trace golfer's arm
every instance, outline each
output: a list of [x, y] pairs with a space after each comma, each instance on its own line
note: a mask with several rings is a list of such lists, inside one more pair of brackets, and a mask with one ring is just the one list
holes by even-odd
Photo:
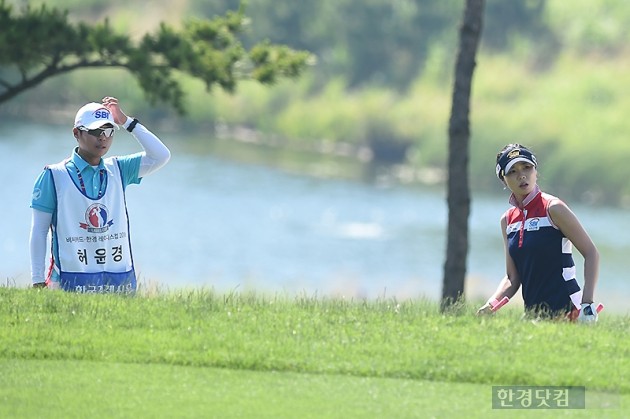
[[520, 287], [520, 278], [513, 260], [509, 253], [507, 234], [506, 232], [507, 228], [507, 220], [505, 214], [501, 219], [500, 225], [504, 243], [504, 248], [506, 264], [506, 274], [501, 281], [494, 294], [490, 297], [489, 301], [495, 299], [500, 300], [505, 296], [511, 299], [516, 293]]
[[[146, 128], [142, 124], [138, 123], [131, 133], [141, 145], [143, 149], [139, 172], [139, 177], [143, 177], [155, 172], [165, 165], [170, 160], [170, 150], [161, 142], [159, 138]], [[132, 120], [128, 119], [127, 123], [122, 126], [126, 128]]]
[[504, 296], [506, 296], [511, 299], [516, 293], [520, 287], [520, 282], [517, 278], [511, 279], [506, 275], [501, 281], [495, 292], [489, 299], [490, 300], [496, 299], [500, 301]]
[[36, 284], [45, 282], [45, 265], [47, 237], [52, 218], [52, 214], [34, 209], [32, 211], [32, 219], [30, 235], [30, 247], [31, 275], [32, 283]]

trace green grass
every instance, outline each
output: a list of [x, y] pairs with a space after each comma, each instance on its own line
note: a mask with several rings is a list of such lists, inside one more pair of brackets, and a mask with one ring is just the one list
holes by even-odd
[[[489, 410], [488, 387], [469, 384], [434, 383], [415, 380], [387, 379], [341, 375], [307, 374], [174, 366], [161, 364], [130, 364], [70, 361], [0, 361], [0, 368], [12, 372], [0, 383], [7, 384], [7, 396], [0, 396], [0, 416], [5, 417], [51, 417], [51, 412], [57, 412], [57, 417], [62, 417], [69, 412], [81, 412], [81, 417], [137, 417], [140, 411], [142, 417], [297, 417], [309, 418], [336, 417], [424, 417], [422, 413], [445, 414], [444, 407], [432, 401], [454, 390], [461, 396], [452, 398], [455, 408], [447, 411], [464, 414], [467, 409]], [[43, 395], [33, 398], [33, 393]], [[50, 391], [60, 388], [64, 391]]]
[[[205, 290], [150, 294], [141, 292], [136, 298], [4, 288], [0, 288], [0, 413], [0, 417], [90, 417], [193, 417], [197, 416], [226, 417], [444, 417], [447, 411], [476, 417], [501, 413], [491, 410], [491, 385], [564, 385], [587, 386], [587, 394], [612, 399], [615, 408], [598, 411], [599, 417], [622, 417], [630, 400], [628, 355], [630, 351], [629, 318], [604, 314], [595, 328], [561, 322], [523, 322], [517, 309], [504, 310], [491, 318], [476, 318], [472, 307], [464, 306], [458, 314], [441, 315], [434, 303], [423, 301], [352, 301], [305, 296], [294, 297], [247, 294], [219, 294]], [[562, 411], [573, 416], [586, 412]], [[519, 411], [525, 417], [536, 412]]]

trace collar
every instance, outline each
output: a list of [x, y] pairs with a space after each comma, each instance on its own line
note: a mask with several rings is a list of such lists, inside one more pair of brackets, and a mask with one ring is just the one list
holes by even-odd
[[528, 205], [539, 195], [540, 195], [541, 191], [538, 185], [537, 184], [530, 194], [527, 195], [523, 201], [522, 205], [519, 204], [515, 197], [513, 193], [510, 195], [509, 202], [512, 206], [519, 208], [524, 208]]
[[[71, 156], [70, 160], [80, 172], [82, 172], [88, 167], [92, 168], [93, 167], [81, 157], [78, 153], [78, 147], [75, 147]], [[104, 169], [105, 168], [104, 163], [102, 157], [101, 159], [98, 166], [96, 170]]]

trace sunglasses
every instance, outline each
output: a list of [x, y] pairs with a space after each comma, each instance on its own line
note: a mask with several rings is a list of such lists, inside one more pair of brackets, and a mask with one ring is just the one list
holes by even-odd
[[115, 129], [113, 128], [97, 129], [87, 129], [86, 127], [80, 126], [81, 127], [76, 127], [80, 130], [86, 132], [91, 135], [97, 138], [98, 138], [103, 134], [107, 137], [111, 137], [114, 133]]

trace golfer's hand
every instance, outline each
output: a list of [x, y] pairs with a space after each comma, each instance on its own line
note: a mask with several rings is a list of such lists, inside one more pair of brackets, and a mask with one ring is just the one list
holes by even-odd
[[478, 316], [492, 314], [492, 312], [493, 314], [492, 307], [488, 302], [478, 309], [476, 313]]
[[597, 322], [598, 316], [596, 306], [594, 303], [589, 304], [587, 303], [582, 303], [581, 308], [579, 312], [577, 320], [581, 323], [593, 323]]

